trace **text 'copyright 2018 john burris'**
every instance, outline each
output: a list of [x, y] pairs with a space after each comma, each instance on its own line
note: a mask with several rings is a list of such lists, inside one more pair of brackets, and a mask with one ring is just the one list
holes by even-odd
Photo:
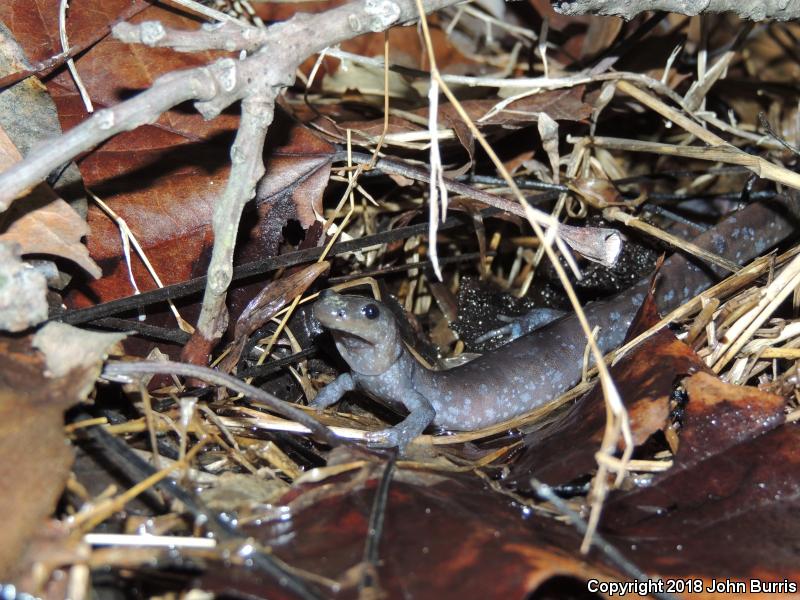
[[729, 593], [731, 594], [766, 593], [785, 594], [798, 592], [798, 586], [796, 582], [785, 579], [777, 581], [773, 580], [751, 579], [747, 580], [717, 579], [704, 580], [699, 578], [684, 578], [680, 579], [652, 579], [623, 582], [592, 579], [587, 581], [587, 590], [593, 593], [598, 592], [612, 597], [633, 594], [644, 596], [655, 594]]

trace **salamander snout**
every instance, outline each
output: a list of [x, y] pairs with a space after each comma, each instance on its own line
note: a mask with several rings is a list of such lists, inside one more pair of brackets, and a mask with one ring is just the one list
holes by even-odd
[[341, 331], [345, 331], [376, 343], [395, 323], [389, 313], [382, 304], [375, 300], [360, 296], [342, 295], [329, 290], [320, 293], [319, 299], [313, 307], [313, 313], [315, 317], [323, 326]]
[[333, 322], [345, 319], [347, 315], [347, 307], [344, 301], [344, 297], [331, 290], [324, 290], [319, 294], [319, 299], [315, 304], [313, 308], [313, 314], [324, 325], [328, 327], [332, 326]]
[[313, 315], [322, 326], [332, 331], [339, 350], [353, 369], [361, 373], [381, 373], [394, 363], [402, 351], [402, 346], [396, 322], [391, 312], [380, 302], [369, 297], [350, 295], [343, 295], [333, 292], [321, 294], [319, 299], [313, 306]]

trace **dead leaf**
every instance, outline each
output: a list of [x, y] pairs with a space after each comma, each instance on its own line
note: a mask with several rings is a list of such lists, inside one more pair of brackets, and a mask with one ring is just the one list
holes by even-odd
[[[23, 254], [44, 254], [66, 258], [76, 263], [96, 278], [102, 275], [101, 269], [89, 256], [88, 248], [80, 241], [89, 232], [85, 222], [66, 202], [55, 195], [47, 184], [40, 184], [29, 195], [24, 202], [14, 203], [10, 209], [3, 214], [0, 220], [0, 241], [13, 242], [19, 244]], [[4, 130], [0, 126], [0, 173], [23, 158]]]
[[[54, 197], [52, 201], [29, 211], [14, 221], [0, 237], [1, 241], [11, 241], [20, 244], [23, 254], [43, 254], [67, 258], [82, 267], [93, 277], [98, 278], [102, 276], [101, 268], [90, 258], [88, 248], [79, 240], [88, 233], [87, 225], [74, 210], [62, 199]], [[23, 212], [16, 208], [21, 205], [17, 202], [9, 212], [13, 213]], [[31, 204], [25, 208], [32, 208]]]
[[617, 205], [622, 204], [622, 197], [619, 191], [612, 182], [606, 179], [590, 178], [577, 178], [570, 181], [568, 185], [573, 191], [579, 195], [592, 206], [600, 208], [604, 208], [611, 205]]
[[784, 422], [785, 398], [748, 386], [727, 384], [708, 372], [699, 372], [683, 380], [689, 400], [686, 408], [680, 446], [676, 458], [676, 464], [683, 468], [765, 433]]
[[[472, 476], [443, 476], [439, 474], [398, 469], [389, 488], [376, 580], [388, 598], [525, 598], [553, 578], [581, 585], [582, 579], [616, 577], [609, 569], [586, 561], [575, 552], [581, 540], [574, 530], [552, 519], [525, 516], [523, 509], [511, 502], [500, 502], [483, 481]], [[247, 530], [256, 540], [268, 546], [283, 561], [338, 582], [347, 594], [357, 587], [365, 568], [362, 557], [377, 486], [375, 464], [368, 464], [362, 469], [316, 483], [296, 487], [282, 500], [293, 515], [290, 522], [266, 521]], [[271, 598], [282, 593], [275, 582], [266, 581], [242, 568], [210, 569], [202, 578], [203, 589], [211, 591], [233, 590], [253, 598]], [[494, 577], [475, 577], [485, 570]]]
[[583, 46], [581, 50], [581, 58], [584, 59], [590, 58], [611, 47], [611, 46], [622, 30], [625, 23], [623, 19], [618, 17], [608, 17], [598, 16], [591, 20], [585, 37]]
[[0, 457], [0, 479], [3, 483], [3, 492], [0, 496], [0, 511], [5, 515], [13, 515], [0, 530], [0, 581], [13, 581], [27, 561], [23, 551], [28, 543], [52, 513], [61, 494], [73, 460], [73, 454], [64, 433], [64, 411], [80, 400], [85, 391], [93, 385], [95, 378], [90, 369], [79, 365], [64, 376], [50, 379], [43, 376], [45, 358], [33, 351], [28, 338], [0, 340], [0, 352], [3, 356], [0, 366]]
[[[711, 580], [745, 582], [736, 597], [753, 597], [750, 580], [782, 583], [785, 597], [797, 594], [787, 594], [786, 582], [800, 582], [800, 550], [795, 542], [800, 532], [796, 516], [800, 506], [800, 429], [795, 425], [786, 424], [767, 431], [743, 410], [736, 428], [741, 429], [747, 422], [752, 426], [755, 437], [745, 436], [723, 451], [713, 452], [716, 441], [704, 450], [692, 453], [699, 461], [683, 463], [679, 454], [674, 467], [656, 478], [649, 486], [613, 496], [604, 508], [603, 531], [630, 558], [647, 570], [668, 577], [703, 578], [705, 588]], [[725, 435], [726, 426], [722, 425], [715, 430], [715, 439]], [[713, 594], [703, 593], [691, 597], [708, 597]], [[759, 395], [751, 388], [745, 393]]]
[[295, 297], [304, 293], [318, 278], [329, 270], [330, 262], [324, 261], [311, 265], [270, 283], [245, 307], [236, 323], [234, 331], [234, 344], [219, 366], [220, 370], [227, 372], [231, 372], [238, 362], [250, 335], [262, 326]]
[[48, 323], [35, 334], [32, 341], [32, 346], [41, 352], [45, 358], [45, 376], [51, 378], [65, 377], [68, 373], [76, 369], [90, 368], [98, 375], [103, 362], [116, 345], [127, 337], [125, 333], [107, 333], [85, 330], [63, 323], [54, 321]]
[[[337, 94], [344, 94], [349, 91], [356, 91], [364, 95], [370, 95], [383, 96], [384, 90], [384, 68], [368, 65], [362, 65], [348, 62], [341, 66], [332, 74], [326, 74], [322, 83], [322, 88], [326, 93]], [[390, 70], [388, 88], [390, 98], [416, 102], [420, 101], [420, 96], [418, 92], [404, 76]]]

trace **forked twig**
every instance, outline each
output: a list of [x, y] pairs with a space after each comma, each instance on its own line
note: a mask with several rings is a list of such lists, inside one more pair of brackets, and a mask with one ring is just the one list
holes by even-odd
[[[221, 336], [227, 321], [224, 301], [232, 274], [233, 246], [242, 208], [255, 194], [255, 186], [264, 169], [262, 155], [267, 131], [272, 121], [275, 99], [283, 89], [294, 82], [297, 68], [309, 56], [363, 33], [380, 31], [416, 20], [418, 15], [414, 0], [357, 0], [320, 14], [298, 14], [291, 19], [264, 29], [229, 21], [191, 33], [171, 31], [158, 22], [146, 22], [138, 25], [118, 24], [112, 32], [121, 41], [192, 51], [215, 49], [242, 52], [238, 59], [224, 58], [206, 66], [170, 73], [157, 79], [151, 88], [124, 102], [100, 111], [56, 140], [35, 148], [24, 160], [0, 175], [0, 211], [7, 209], [10, 204], [48, 176], [50, 172], [115, 135], [154, 121], [164, 112], [181, 103], [191, 101], [204, 118], [213, 119], [234, 102], [242, 101], [242, 122], [231, 153], [233, 166], [222, 200], [215, 210], [213, 220], [215, 239], [205, 296], [196, 334], [199, 345], [209, 347]], [[454, 4], [459, 0], [424, 0], [424, 10], [429, 13]]]

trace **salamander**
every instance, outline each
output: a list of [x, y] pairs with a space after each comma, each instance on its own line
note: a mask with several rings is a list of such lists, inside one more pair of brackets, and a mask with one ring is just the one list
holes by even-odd
[[[358, 389], [396, 410], [408, 410], [408, 416], [396, 426], [368, 434], [367, 441], [374, 446], [404, 448], [431, 423], [452, 430], [473, 430], [492, 425], [540, 406], [554, 399], [580, 380], [586, 338], [576, 316], [572, 314], [553, 321], [470, 362], [450, 370], [434, 371], [422, 366], [404, 346], [393, 314], [382, 304], [372, 299], [326, 291], [314, 305], [313, 315], [331, 332], [338, 350], [352, 371], [342, 374], [321, 390], [311, 405], [320, 409], [332, 405], [347, 392]], [[794, 221], [778, 203], [773, 205], [752, 204], [733, 214], [693, 240], [695, 244], [741, 265], [757, 256], [794, 232]], [[611, 299], [588, 304], [584, 309], [591, 325], [601, 327], [597, 343], [604, 353], [620, 345], [650, 286], [649, 276]], [[718, 279], [719, 270], [697, 264], [676, 253], [663, 263], [656, 286], [655, 300], [660, 311], [668, 311], [700, 293]]]

